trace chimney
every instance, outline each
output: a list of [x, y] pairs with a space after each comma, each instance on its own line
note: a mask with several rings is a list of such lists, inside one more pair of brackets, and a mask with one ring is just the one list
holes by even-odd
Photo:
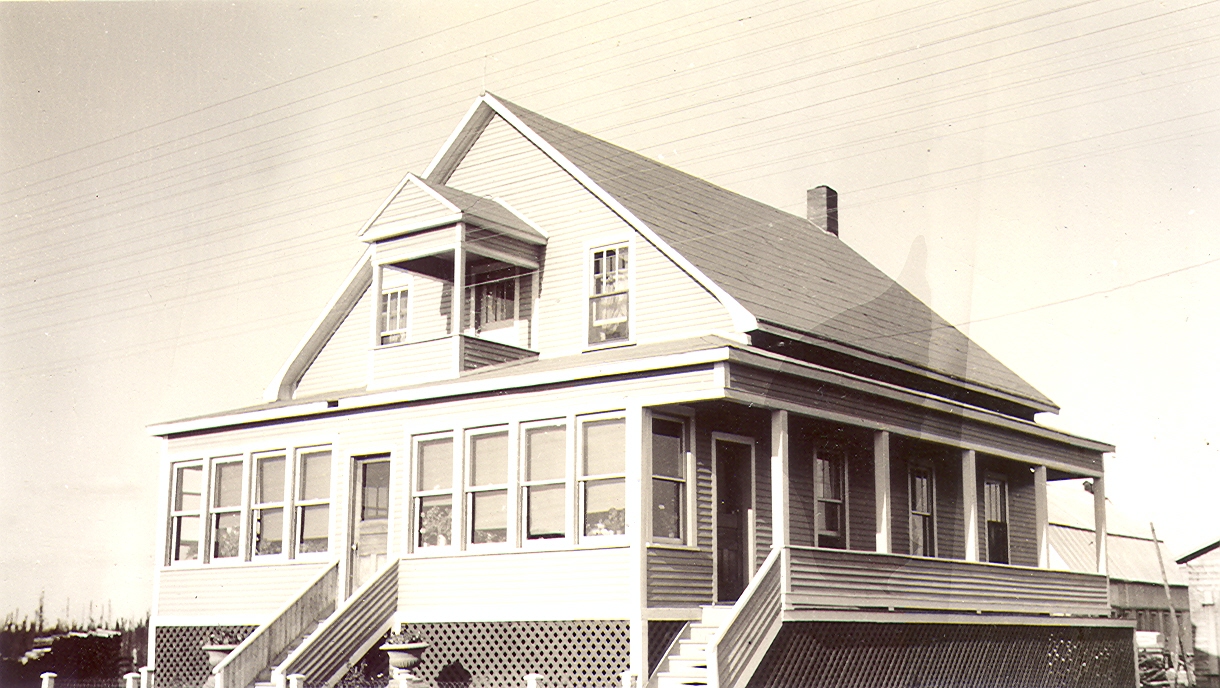
[[837, 194], [831, 187], [823, 185], [807, 190], [807, 219], [816, 226], [835, 236], [839, 236], [838, 221]]

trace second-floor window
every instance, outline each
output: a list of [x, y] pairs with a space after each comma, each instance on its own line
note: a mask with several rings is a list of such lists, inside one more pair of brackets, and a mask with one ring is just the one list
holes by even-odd
[[1008, 531], [1007, 482], [1002, 476], [987, 475], [984, 481], [984, 507], [986, 527], [987, 562], [1009, 564]]
[[404, 288], [382, 292], [380, 310], [380, 344], [386, 344], [398, 343], [406, 341], [408, 328], [408, 290]]
[[628, 246], [621, 246], [594, 249], [591, 258], [591, 282], [589, 294], [589, 344], [622, 341], [629, 339], [629, 297]]
[[213, 463], [212, 478], [212, 492], [210, 533], [211, 549], [210, 556], [213, 560], [217, 559], [234, 558], [240, 556], [241, 530], [242, 481], [243, 461], [239, 460], [218, 460]]
[[934, 498], [933, 473], [929, 467], [911, 467], [909, 475], [910, 527], [910, 555], [935, 557], [933, 508]]
[[684, 422], [664, 418], [653, 418], [652, 423], [652, 531], [655, 538], [683, 541], [685, 534], [685, 524], [684, 511], [686, 507], [687, 442]]
[[830, 448], [822, 448], [816, 451], [814, 462], [815, 494], [815, 545], [819, 547], [846, 549], [846, 533], [845, 462], [842, 450]]

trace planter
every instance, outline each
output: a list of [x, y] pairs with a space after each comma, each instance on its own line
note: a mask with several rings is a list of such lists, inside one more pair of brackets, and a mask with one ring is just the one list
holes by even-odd
[[422, 658], [423, 652], [431, 646], [425, 642], [413, 642], [409, 643], [386, 643], [378, 648], [388, 654], [390, 664], [393, 668], [405, 671], [409, 671], [418, 665]]
[[202, 648], [207, 654], [210, 667], [214, 668], [238, 646], [235, 644], [219, 644], [211, 645], [203, 645]]

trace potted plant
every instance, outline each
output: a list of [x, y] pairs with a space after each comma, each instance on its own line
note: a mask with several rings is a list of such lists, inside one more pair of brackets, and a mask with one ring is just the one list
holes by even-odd
[[408, 631], [404, 624], [398, 631], [389, 634], [379, 649], [386, 652], [389, 657], [389, 662], [392, 667], [399, 670], [409, 672], [418, 665], [425, 650], [431, 646], [417, 634]]
[[214, 668], [240, 644], [244, 638], [242, 633], [233, 629], [219, 628], [209, 632], [207, 643], [201, 647], [207, 654], [210, 667]]

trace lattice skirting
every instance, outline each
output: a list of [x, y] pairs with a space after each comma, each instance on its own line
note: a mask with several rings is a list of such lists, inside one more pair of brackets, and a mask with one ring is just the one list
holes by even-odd
[[543, 683], [549, 688], [609, 688], [620, 684], [620, 674], [629, 670], [629, 623], [625, 621], [577, 621], [424, 623], [407, 624], [408, 631], [416, 633], [430, 644], [416, 673], [431, 686], [468, 686], [472, 688], [520, 688], [525, 685], [524, 675], [535, 673], [543, 676]]
[[210, 632], [230, 632], [242, 638], [255, 630], [256, 626], [168, 626], [155, 628], [155, 684], [157, 688], [200, 688], [211, 676], [210, 667], [202, 647], [209, 643]]
[[790, 622], [785, 624], [749, 683], [748, 688], [907, 688], [919, 686], [942, 688], [1108, 688], [1135, 685], [1132, 633], [1129, 629], [1026, 626], [813, 622]]
[[650, 676], [665, 658], [666, 652], [676, 637], [687, 625], [686, 621], [654, 620], [648, 622], [648, 655], [649, 661], [648, 668]]

